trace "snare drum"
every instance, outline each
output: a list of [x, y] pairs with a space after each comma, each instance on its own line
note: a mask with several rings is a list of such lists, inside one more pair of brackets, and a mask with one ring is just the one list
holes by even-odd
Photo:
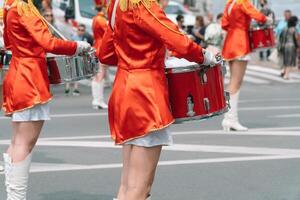
[[272, 27], [251, 27], [249, 31], [250, 43], [252, 51], [259, 49], [266, 49], [275, 47], [275, 37], [274, 32]]
[[92, 77], [97, 73], [99, 64], [98, 65], [98, 60], [95, 55], [94, 51], [90, 51], [90, 52], [84, 55], [78, 56], [59, 56], [51, 54], [47, 54], [47, 61], [49, 76], [49, 80], [51, 84], [58, 84], [66, 82], [72, 82], [90, 78]]
[[225, 92], [224, 87], [224, 77], [226, 70], [225, 66], [220, 64], [213, 67], [200, 66], [196, 63], [192, 63], [185, 60], [185, 59], [172, 58], [166, 61], [166, 74], [168, 82], [170, 101], [172, 113], [176, 123], [179, 123], [184, 121], [205, 119], [225, 113], [228, 109], [229, 105], [229, 93]]
[[[90, 78], [96, 74], [98, 70], [98, 60], [95, 55], [95, 51], [90, 51], [84, 55], [76, 56], [64, 56], [51, 54], [47, 54], [47, 60], [49, 80], [50, 84], [59, 84], [67, 82], [72, 82]], [[8, 70], [10, 62], [12, 56], [10, 51], [7, 51], [4, 56], [2, 56], [1, 61], [4, 70]]]

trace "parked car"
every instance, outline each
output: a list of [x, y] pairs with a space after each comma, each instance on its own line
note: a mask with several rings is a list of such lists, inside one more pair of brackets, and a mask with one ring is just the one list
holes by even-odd
[[191, 33], [195, 23], [195, 15], [181, 4], [181, 3], [174, 1], [170, 1], [168, 6], [165, 9], [166, 16], [170, 19], [176, 24], [177, 24], [176, 18], [179, 14], [184, 16], [184, 24], [186, 27], [188, 33]]
[[64, 35], [68, 38], [70, 38], [72, 34], [74, 34], [75, 31], [78, 24], [84, 24], [88, 33], [92, 34], [92, 19], [97, 13], [94, 6], [94, 0], [59, 0], [61, 1], [56, 1], [53, 6], [54, 8], [54, 13], [56, 21], [56, 24], [58, 28], [62, 33]]

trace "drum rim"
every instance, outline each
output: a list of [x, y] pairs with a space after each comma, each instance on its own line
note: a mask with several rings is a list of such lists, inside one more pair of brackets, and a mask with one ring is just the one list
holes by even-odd
[[201, 115], [196, 116], [192, 117], [176, 118], [175, 117], [175, 122], [174, 122], [175, 124], [180, 123], [191, 121], [202, 120], [206, 120], [210, 118], [224, 114], [229, 111], [229, 105], [226, 105], [226, 107], [218, 111], [212, 113]]
[[[201, 66], [199, 65], [195, 65], [191, 66], [179, 67], [168, 68], [164, 68], [166, 69], [166, 73], [168, 74], [179, 73], [189, 72], [196, 71], [199, 69], [201, 69]], [[173, 70], [171, 72], [167, 71], [169, 70]]]
[[[225, 68], [226, 70], [226, 65], [224, 64], [218, 64], [216, 65], [211, 67], [209, 66], [201, 65], [197, 65], [197, 68], [195, 64], [195, 66], [183, 67], [169, 68], [165, 68], [166, 74], [175, 74], [180, 73], [191, 72], [199, 70], [203, 70], [217, 67]], [[172, 70], [171, 72], [167, 71], [171, 69]]]

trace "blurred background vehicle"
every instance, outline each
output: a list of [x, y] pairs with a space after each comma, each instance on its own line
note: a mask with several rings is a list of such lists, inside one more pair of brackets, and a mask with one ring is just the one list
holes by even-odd
[[195, 24], [195, 15], [194, 13], [190, 11], [180, 3], [175, 1], [170, 1], [168, 6], [165, 9], [166, 16], [176, 24], [177, 24], [176, 18], [178, 15], [182, 15], [184, 18], [184, 26], [186, 27], [186, 31], [189, 33], [191, 33], [193, 28]]
[[92, 19], [97, 13], [94, 6], [94, 0], [57, 0], [53, 2], [53, 4], [54, 14], [56, 19], [56, 23], [58, 28], [62, 33], [64, 35], [68, 38], [71, 38], [71, 35], [75, 33], [76, 29], [76, 27], [80, 24], [84, 24], [86, 27], [88, 33], [92, 34]]

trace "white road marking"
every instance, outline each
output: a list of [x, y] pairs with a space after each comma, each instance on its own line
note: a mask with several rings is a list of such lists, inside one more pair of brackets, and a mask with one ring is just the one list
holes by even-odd
[[65, 137], [53, 137], [41, 138], [38, 140], [81, 140], [92, 139], [96, 139], [111, 138], [111, 136], [109, 135], [93, 135], [89, 136], [81, 136]]
[[261, 111], [268, 110], [283, 110], [296, 109], [300, 109], [300, 106], [264, 106], [260, 107], [242, 107], [238, 110], [243, 111], [258, 111], [263, 110]]
[[247, 103], [262, 102], [278, 102], [291, 101], [300, 102], [300, 98], [278, 98], [276, 99], [255, 99], [249, 100], [243, 99], [245, 100], [240, 100], [239, 103]]
[[[242, 107], [238, 110], [243, 111], [251, 111], [268, 110], [281, 110], [296, 109], [300, 109], [300, 106], [272, 106], [266, 107], [268, 106], [264, 106], [262, 107]], [[53, 114], [52, 113], [51, 118], [62, 118], [79, 117], [87, 117], [102, 116], [106, 116], [109, 114], [106, 112], [102, 112], [100, 113], [80, 113], [62, 114]], [[9, 119], [11, 118], [2, 116], [1, 118], [0, 116], [0, 120], [11, 120]]]
[[246, 76], [249, 75], [251, 75], [263, 78], [274, 81], [282, 83], [299, 83], [300, 81], [300, 80], [290, 79], [291, 80], [286, 80], [278, 76], [270, 74], [267, 74], [259, 72], [248, 70], [246, 72]]
[[[61, 118], [78, 117], [86, 117], [103, 116], [108, 116], [108, 113], [106, 112], [103, 112], [99, 113], [78, 113], [62, 114], [51, 114], [50, 118]], [[0, 120], [10, 120], [10, 117], [8, 117], [2, 116], [1, 118], [0, 116]]]
[[[257, 84], [269, 84], [270, 82], [270, 81], [262, 79], [247, 75], [245, 75], [243, 80], [246, 82]], [[224, 81], [225, 84], [228, 84], [230, 79], [230, 74], [227, 74]]]
[[300, 114], [288, 114], [284, 115], [280, 115], [270, 116], [270, 118], [300, 118]]
[[229, 132], [221, 131], [193, 131], [177, 132], [173, 132], [173, 133], [174, 136], [179, 135], [225, 135], [230, 137], [241, 136], [300, 136], [300, 130], [298, 131], [288, 131], [290, 132], [284, 131], [269, 132], [261, 131], [263, 132], [255, 131], [246, 131], [248, 132], [242, 131]]
[[[243, 154], [251, 154], [272, 155], [300, 155], [300, 149], [272, 148], [257, 147], [235, 146], [213, 145], [179, 144], [174, 144], [174, 145], [163, 148], [168, 151], [194, 152], [201, 152], [220, 153]], [[111, 148], [115, 149], [117, 148], [121, 148], [121, 146], [114, 145], [114, 142], [85, 141], [38, 141], [37, 146], [68, 147], [74, 147], [97, 148]], [[9, 141], [1, 141], [0, 144], [5, 145], [9, 144]]]
[[203, 145], [179, 144], [175, 144], [171, 146], [169, 146], [164, 148], [164, 150], [172, 151], [193, 152], [203, 152], [216, 153], [245, 154], [249, 154], [268, 155], [299, 155], [300, 157], [300, 149], [295, 149], [275, 148], [255, 147], [235, 146], [214, 145]]
[[263, 79], [256, 78], [248, 75], [247, 74], [244, 78], [244, 81], [247, 82], [258, 84], [267, 84], [271, 82]]
[[[185, 160], [160, 161], [158, 164], [160, 166], [171, 166], [184, 165], [201, 164], [224, 163], [233, 162], [237, 162], [260, 161], [278, 160], [293, 159], [299, 159], [300, 157], [299, 155], [275, 155], [273, 156], [256, 156], [236, 157], [214, 158], [195, 159]], [[33, 173], [55, 172], [68, 171], [89, 170], [110, 169], [115, 169], [122, 168], [122, 163], [105, 164], [91, 165], [83, 165], [61, 164], [48, 164], [32, 163], [32, 166], [30, 172]]]
[[[280, 70], [278, 70], [270, 68], [263, 67], [255, 65], [249, 65], [248, 64], [246, 73], [244, 77], [244, 81], [247, 82], [257, 84], [266, 84], [272, 82], [270, 81], [274, 81], [284, 83], [299, 83], [300, 81], [300, 74], [295, 73], [291, 73], [290, 75], [291, 79], [289, 80], [285, 80], [280, 77], [279, 78], [280, 72]], [[229, 67], [227, 67], [227, 72], [225, 80], [226, 85], [229, 81], [230, 74]]]
[[98, 116], [106, 116], [109, 114], [106, 112], [102, 112], [100, 113], [82, 113], [66, 114], [54, 114], [50, 116], [53, 118], [59, 118], [74, 117], [83, 117]]
[[[221, 130], [205, 130], [201, 131], [197, 130], [187, 131], [172, 131], [173, 136], [180, 135], [226, 135], [230, 137], [239, 136], [300, 136], [300, 125], [299, 127], [295, 126], [297, 127], [283, 127], [261, 128], [251, 129], [248, 131], [241, 131], [229, 132]], [[66, 140], [78, 140], [99, 139], [104, 139], [111, 138], [111, 136], [109, 135], [90, 135], [86, 136], [79, 136], [57, 137], [43, 137], [39, 138], [39, 141], [47, 141]], [[0, 144], [9, 144], [10, 140], [0, 140]]]
[[[272, 74], [278, 76], [280, 75], [280, 70], [278, 70], [270, 68], [263, 67], [255, 65], [251, 65], [247, 66], [247, 69], [254, 70], [260, 72], [262, 72]], [[300, 79], [300, 74], [294, 73], [290, 73], [290, 77], [298, 79]]]

